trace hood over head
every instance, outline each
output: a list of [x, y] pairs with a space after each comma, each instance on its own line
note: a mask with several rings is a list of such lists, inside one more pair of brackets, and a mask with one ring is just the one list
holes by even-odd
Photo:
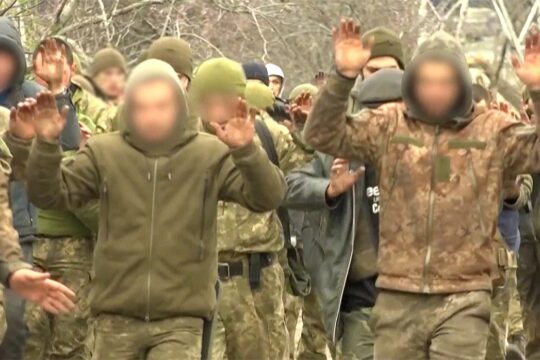
[[21, 41], [20, 34], [13, 21], [6, 17], [0, 17], [0, 48], [9, 52], [15, 57], [17, 65], [17, 70], [13, 78], [11, 85], [22, 84], [27, 70], [27, 67], [24, 49]]
[[361, 83], [358, 89], [356, 100], [359, 106], [359, 110], [363, 108], [368, 108], [373, 109], [390, 102], [402, 100], [401, 84], [403, 77], [403, 71], [398, 69], [382, 69], [370, 76]]
[[264, 64], [259, 62], [249, 62], [241, 64], [244, 70], [245, 75], [248, 80], [259, 80], [267, 86], [269, 85], [269, 77], [268, 72]]
[[[439, 125], [447, 127], [458, 127], [466, 124], [471, 121], [471, 115], [473, 103], [472, 82], [465, 55], [458, 41], [451, 35], [443, 31], [438, 31], [420, 45], [417, 49], [411, 61], [405, 69], [402, 85], [403, 98], [407, 108], [407, 114], [412, 117], [426, 123], [434, 125]], [[423, 112], [414, 96], [414, 85], [416, 72], [419, 67], [425, 60], [433, 59], [446, 61], [454, 67], [461, 85], [461, 92], [459, 101], [454, 110], [444, 118], [431, 118]]]
[[[126, 85], [126, 89], [125, 102], [122, 107], [120, 114], [122, 133], [124, 137], [131, 145], [145, 153], [150, 155], [161, 156], [170, 154], [175, 148], [187, 142], [197, 134], [197, 122], [196, 118], [190, 116], [186, 96], [176, 73], [174, 69], [168, 64], [160, 60], [154, 59], [150, 59], [144, 61], [135, 67], [130, 75]], [[144, 140], [140, 135], [135, 132], [131, 122], [132, 98], [133, 90], [143, 83], [158, 79], [162, 79], [171, 83], [174, 87], [178, 94], [177, 99], [180, 109], [177, 115], [177, 119], [176, 126], [166, 140], [157, 143], [150, 143]]]

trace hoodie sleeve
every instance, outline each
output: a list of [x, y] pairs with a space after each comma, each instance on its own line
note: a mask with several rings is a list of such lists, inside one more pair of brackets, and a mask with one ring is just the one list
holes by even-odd
[[335, 72], [329, 79], [316, 102], [308, 118], [304, 132], [304, 140], [315, 149], [319, 151], [336, 157], [376, 164], [381, 154], [381, 150], [385, 140], [388, 126], [387, 116], [382, 112], [364, 110], [353, 116], [347, 114], [349, 95], [354, 84], [355, 80], [345, 78]]
[[62, 162], [63, 155], [60, 143], [50, 143], [38, 138], [33, 142], [30, 152], [27, 169], [28, 192], [31, 202], [39, 208], [46, 209], [69, 210], [80, 208], [90, 201], [99, 197], [99, 175], [92, 149], [89, 145], [72, 157]]
[[328, 174], [325, 169], [325, 165], [320, 156], [316, 156], [310, 163], [303, 168], [292, 172], [286, 178], [288, 189], [285, 201], [284, 206], [290, 209], [302, 211], [315, 211], [329, 208], [326, 196], [326, 191], [330, 182]]
[[225, 201], [233, 201], [255, 212], [264, 212], [276, 209], [280, 206], [286, 191], [286, 184], [282, 173], [279, 168], [273, 165], [262, 148], [253, 143], [245, 147], [231, 151], [230, 155], [226, 158], [218, 174], [219, 192], [219, 199]]

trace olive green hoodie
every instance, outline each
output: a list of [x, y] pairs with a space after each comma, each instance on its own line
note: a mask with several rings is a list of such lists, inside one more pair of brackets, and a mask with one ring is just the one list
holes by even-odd
[[[216, 224], [218, 200], [234, 201], [256, 212], [268, 211], [280, 206], [286, 187], [280, 170], [271, 164], [264, 152], [253, 144], [232, 151], [214, 136], [197, 132], [195, 119], [189, 116], [183, 91], [175, 71], [167, 64], [158, 60], [146, 60], [134, 69], [128, 82], [125, 108], [122, 115], [126, 125], [122, 133], [105, 134], [90, 139], [87, 146], [68, 163], [61, 164], [62, 154], [60, 145], [38, 139], [33, 143], [28, 162], [28, 190], [31, 201], [41, 208], [70, 209], [79, 207], [96, 198], [100, 199], [100, 223], [94, 263], [95, 276], [90, 297], [90, 304], [94, 315], [105, 313], [144, 319], [148, 321], [180, 316], [209, 317], [216, 306], [217, 257]], [[180, 109], [176, 130], [167, 140], [158, 145], [147, 143], [133, 130], [130, 120], [132, 90], [144, 82], [153, 79], [163, 79], [174, 85], [180, 100]]]

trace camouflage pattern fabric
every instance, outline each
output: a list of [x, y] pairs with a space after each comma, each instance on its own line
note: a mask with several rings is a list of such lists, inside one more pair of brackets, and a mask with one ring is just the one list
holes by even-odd
[[2, 343], [2, 340], [5, 334], [7, 328], [6, 319], [5, 309], [4, 300], [3, 287], [0, 287], [0, 343]]
[[371, 316], [372, 310], [371, 308], [364, 308], [348, 313], [341, 312], [341, 319], [343, 326], [343, 335], [341, 343], [342, 360], [373, 360], [374, 352], [374, 336], [369, 325], [369, 321]]
[[117, 118], [118, 116], [118, 107], [106, 103], [99, 98], [85, 90], [77, 86], [73, 93], [72, 98], [73, 103], [76, 108], [78, 114], [83, 114], [93, 120], [96, 129], [96, 133], [105, 133], [118, 130]]
[[321, 316], [320, 306], [317, 300], [315, 292], [312, 292], [304, 298], [302, 316], [302, 332], [300, 340], [298, 358], [300, 360], [326, 360], [327, 345], [328, 346], [332, 347], [325, 331]]
[[[302, 312], [303, 304], [303, 300], [301, 297], [293, 296], [286, 288], [283, 294], [283, 299], [285, 315], [285, 321], [288, 333], [289, 333], [289, 346], [290, 354], [289, 358], [292, 360], [296, 359], [297, 348], [296, 344], [298, 324], [299, 319]], [[284, 270], [285, 274], [286, 272], [285, 268]]]
[[27, 302], [25, 317], [28, 330], [23, 360], [59, 360], [63, 359], [78, 360], [87, 359], [85, 345], [88, 329], [89, 312], [88, 295], [91, 276], [91, 269], [93, 253], [93, 238], [39, 238], [33, 245], [33, 256], [35, 266], [51, 273], [52, 278], [63, 283], [76, 292], [78, 301], [73, 312], [69, 314], [58, 316], [54, 316], [46, 312], [39, 306]]
[[463, 292], [449, 295], [435, 295], [419, 294], [382, 290], [378, 296], [369, 324], [375, 335], [374, 358], [387, 360], [410, 359], [422, 359], [439, 360], [456, 359], [456, 354], [459, 354], [459, 359], [476, 360], [485, 360], [486, 344], [488, 338], [491, 301], [490, 292], [486, 291]]
[[[284, 279], [283, 270], [275, 258], [273, 264], [262, 269], [261, 276], [261, 288], [251, 291], [248, 276], [236, 276], [222, 282], [222, 293], [219, 306], [219, 320], [213, 346], [213, 360], [227, 359], [231, 360], [236, 359], [285, 360], [289, 355], [289, 340], [285, 320], [284, 307], [281, 297], [275, 295], [281, 293], [284, 288]], [[244, 270], [246, 275], [248, 267], [247, 257], [244, 256]]]
[[172, 360], [200, 360], [201, 355], [203, 320], [198, 318], [188, 317], [181, 317], [148, 322], [138, 319], [114, 315], [99, 315], [96, 320], [95, 329], [95, 345], [92, 360]]

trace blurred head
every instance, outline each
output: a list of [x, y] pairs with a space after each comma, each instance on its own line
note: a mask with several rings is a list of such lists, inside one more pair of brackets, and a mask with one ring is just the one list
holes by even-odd
[[108, 100], [117, 101], [123, 96], [127, 71], [125, 59], [121, 53], [115, 49], [111, 48], [106, 48], [97, 52], [89, 68], [89, 74], [100, 91]]
[[221, 124], [225, 123], [234, 116], [236, 111], [238, 98], [244, 96], [246, 85], [246, 80], [243, 68], [240, 64], [232, 60], [225, 58], [215, 58], [206, 61], [199, 66], [193, 80], [191, 94], [194, 100], [194, 104], [200, 115], [203, 121], [207, 123], [216, 122]]
[[414, 86], [415, 98], [425, 114], [430, 117], [442, 117], [452, 113], [458, 104], [461, 93], [461, 83], [455, 68], [448, 61], [432, 59], [422, 62], [418, 67], [415, 76], [415, 82]]
[[368, 43], [371, 39], [373, 42], [370, 59], [362, 71], [363, 79], [382, 69], [391, 68], [404, 70], [404, 54], [403, 45], [398, 35], [391, 30], [384, 27], [377, 27], [363, 34], [362, 38], [364, 43]]
[[388, 56], [381, 56], [379, 57], [371, 58], [366, 64], [362, 70], [362, 75], [364, 79], [372, 75], [378, 71], [382, 69], [400, 69], [400, 66], [398, 62], [395, 58]]
[[269, 79], [269, 86], [274, 94], [275, 97], [281, 97], [283, 93], [284, 87], [285, 76], [283, 70], [278, 66], [274, 64], [267, 64], [266, 67]]
[[9, 87], [13, 81], [16, 75], [18, 67], [16, 57], [9, 51], [4, 49], [0, 49], [0, 90], [3, 90]]

